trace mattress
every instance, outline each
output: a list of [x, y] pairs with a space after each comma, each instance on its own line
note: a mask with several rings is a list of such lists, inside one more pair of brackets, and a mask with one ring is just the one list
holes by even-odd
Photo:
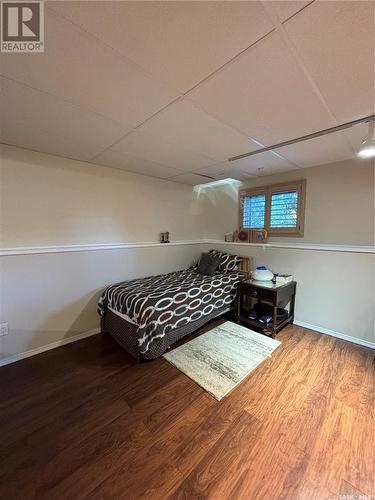
[[242, 273], [232, 272], [222, 272], [209, 276], [198, 273], [195, 268], [191, 269], [129, 281], [122, 282], [111, 285], [104, 290], [99, 300], [98, 307], [98, 312], [104, 318], [107, 312], [120, 318], [126, 324], [131, 325], [131, 329], [138, 352], [136, 358], [141, 359], [150, 359], [148, 354], [151, 349], [156, 352], [162, 350], [154, 346], [160, 346], [164, 348], [172, 342], [174, 333], [185, 330], [190, 333], [188, 325], [202, 325], [210, 319], [217, 313], [228, 309], [235, 299], [237, 285], [243, 278]]

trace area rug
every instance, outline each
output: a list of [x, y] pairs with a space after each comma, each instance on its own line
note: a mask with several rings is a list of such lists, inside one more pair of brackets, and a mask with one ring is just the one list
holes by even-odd
[[219, 326], [168, 352], [163, 357], [197, 383], [218, 400], [222, 399], [242, 381], [279, 346], [281, 342], [258, 333], [232, 322], [225, 322]]

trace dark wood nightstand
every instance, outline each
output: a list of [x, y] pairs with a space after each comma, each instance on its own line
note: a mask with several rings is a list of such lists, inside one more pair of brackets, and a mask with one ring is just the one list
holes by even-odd
[[[274, 284], [271, 282], [262, 282], [250, 279], [242, 281], [238, 284], [237, 293], [237, 297], [236, 318], [238, 323], [243, 323], [249, 326], [253, 329], [274, 338], [281, 329], [288, 324], [292, 324], [294, 320], [294, 315], [296, 288], [297, 283], [295, 281], [282, 285]], [[265, 302], [273, 307], [273, 322], [267, 326], [264, 325], [257, 320], [253, 320], [248, 317], [250, 310], [249, 303], [255, 299], [259, 302]], [[289, 312], [287, 317], [279, 321], [277, 319], [277, 311], [278, 307], [285, 308], [289, 303]]]

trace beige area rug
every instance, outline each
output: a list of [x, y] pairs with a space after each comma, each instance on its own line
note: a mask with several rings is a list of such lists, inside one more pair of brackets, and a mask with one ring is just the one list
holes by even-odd
[[232, 322], [226, 322], [163, 355], [163, 357], [197, 383], [218, 400], [220, 400], [232, 390], [243, 380], [282, 343], [280, 342]]

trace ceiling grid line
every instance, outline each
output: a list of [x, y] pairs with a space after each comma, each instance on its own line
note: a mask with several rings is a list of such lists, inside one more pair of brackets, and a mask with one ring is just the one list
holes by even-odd
[[108, 146], [102, 150], [99, 154], [95, 155], [92, 159], [93, 160], [102, 154], [106, 152], [126, 138], [131, 135], [134, 131], [138, 129], [158, 115], [164, 111], [172, 105], [181, 100], [182, 98], [179, 96], [171, 102], [167, 104], [163, 107], [157, 111], [151, 116], [145, 119], [145, 120], [138, 124], [113, 143]]
[[104, 40], [85, 28], [81, 25], [73, 21], [59, 12], [55, 11], [53, 7], [51, 7], [51, 3], [54, 3], [49, 1], [47, 9], [52, 12], [55, 17], [63, 19], [70, 24], [77, 30], [81, 32], [94, 39], [98, 43], [107, 49], [111, 50], [114, 54], [125, 62], [135, 66], [139, 72], [149, 79], [159, 83], [163, 85], [171, 90], [176, 93], [176, 97], [183, 94], [175, 89], [173, 89], [169, 83], [156, 77], [153, 73], [148, 71], [141, 65], [131, 58], [125, 55], [120, 51], [111, 45], [105, 42]]
[[[310, 2], [305, 5], [301, 7], [301, 9], [295, 12], [290, 16], [283, 20], [282, 23], [283, 24], [287, 23], [287, 22], [299, 14], [305, 9], [312, 5], [316, 0], [311, 0]], [[262, 0], [263, 2], [265, 1], [263, 0]]]
[[56, 100], [67, 104], [77, 109], [87, 113], [91, 113], [95, 115], [100, 118], [107, 120], [121, 127], [126, 125], [110, 117], [103, 114], [88, 106], [79, 104], [69, 99], [65, 98], [61, 96], [33, 86], [17, 79], [7, 76], [0, 72], [0, 79], [2, 78], [15, 83], [19, 85], [32, 90], [41, 94], [43, 94]]
[[[227, 67], [234, 63], [263, 40], [272, 34], [276, 30], [273, 28], [264, 35], [259, 38], [247, 47], [235, 55], [207, 76], [195, 84], [188, 90], [171, 101], [121, 136], [115, 141], [89, 159], [94, 161], [103, 154], [119, 143], [138, 129], [168, 108], [182, 99], [202, 84], [214, 77]], [[128, 60], [138, 68], [142, 70], [142, 73], [152, 80], [157, 80], [153, 74], [144, 71], [144, 68], [140, 66], [132, 59], [125, 56], [111, 45], [108, 44], [94, 34], [60, 13], [55, 11], [49, 5], [49, 9], [54, 17], [61, 18], [73, 25], [76, 30], [80, 31], [93, 38], [98, 43], [111, 50], [124, 61]], [[64, 99], [59, 96], [31, 86], [26, 86], [55, 98], [60, 99], [84, 110], [89, 110], [99, 116], [103, 116], [103, 118], [109, 119], [122, 126], [121, 122], [116, 122], [112, 119], [98, 113], [94, 110], [86, 106], [77, 105], [75, 102], [68, 99]], [[201, 111], [211, 117], [245, 137], [251, 141], [254, 139], [241, 130], [234, 127], [230, 124], [217, 117], [198, 106]], [[293, 166], [299, 168], [297, 164], [285, 158], [280, 154], [272, 151], [271, 154], [288, 161]], [[206, 157], [216, 165], [220, 163], [211, 158]], [[194, 168], [187, 172], [196, 173], [196, 169]], [[197, 103], [193, 101], [195, 106], [197, 107]], [[168, 85], [163, 80], [163, 84]], [[16, 80], [18, 83], [25, 84]]]
[[244, 56], [258, 44], [268, 37], [274, 32], [276, 28], [274, 28], [258, 39], [250, 45], [238, 53], [215, 70], [195, 84], [195, 85], [182, 94], [185, 96], [187, 96], [196, 89], [218, 75], [222, 71], [226, 69], [231, 65], [235, 63]]
[[[187, 98], [204, 113], [244, 136], [251, 140], [254, 140], [242, 131], [236, 128], [214, 115], [201, 108], [195, 101], [189, 98], [189, 94], [198, 87], [217, 75], [223, 70], [235, 62], [244, 55], [261, 41], [270, 35], [276, 29], [273, 29], [237, 54], [203, 79], [198, 82], [192, 87], [185, 92], [181, 94], [172, 101], [157, 111], [151, 116], [146, 119], [124, 135], [120, 139], [103, 150], [98, 156], [117, 144], [130, 135], [136, 130], [157, 116], [162, 112], [182, 99]], [[193, 169], [190, 173], [194, 173]]]
[[[255, 144], [259, 145], [259, 141], [250, 135], [247, 134], [242, 130], [234, 126], [228, 122], [211, 111], [206, 111], [208, 110], [201, 108], [203, 107], [192, 98], [188, 97], [186, 99], [190, 102], [201, 111], [218, 121], [224, 125], [231, 128], [231, 129], [245, 137], [251, 141]], [[289, 162], [297, 168], [301, 168], [296, 164], [282, 155], [274, 151], [270, 151], [270, 153]], [[225, 161], [222, 162], [225, 163]]]
[[263, 1], [236, 3], [229, 7], [182, 2], [139, 4], [88, 2], [46, 2], [51, 22], [47, 24], [48, 49], [43, 55], [4, 55], [2, 105], [4, 124], [0, 142], [84, 162], [188, 184], [199, 182], [198, 176], [219, 179], [233, 176], [239, 180], [353, 158], [365, 131], [363, 127], [332, 135], [330, 139], [315, 139], [278, 150], [274, 149], [249, 159], [230, 164], [227, 159], [299, 137], [373, 113], [375, 102], [375, 66], [372, 62], [375, 12], [363, 1], [351, 7], [350, 2], [334, 3], [319, 1]]
[[[196, 83], [184, 93], [177, 92], [176, 98], [171, 101], [131, 129], [112, 144], [111, 144], [90, 159], [93, 161], [98, 157], [112, 148], [145, 124], [157, 116], [162, 112], [186, 96], [199, 86], [213, 77], [226, 67], [235, 62], [257, 44], [270, 35], [275, 29], [275, 27], [247, 47], [236, 54], [230, 59], [208, 75]], [[125, 61], [129, 61], [133, 64], [147, 77], [151, 80], [158, 81], [167, 87], [170, 87], [169, 83], [156, 78], [155, 75], [147, 71], [134, 60], [125, 56], [111, 45], [103, 41], [102, 39], [83, 27], [83, 26], [74, 22], [70, 19], [60, 13], [55, 11], [49, 4], [48, 9], [52, 12], [55, 17], [61, 17], [79, 30], [93, 38], [99, 43], [105, 47], [110, 49], [119, 57]], [[217, 117], [200, 108], [201, 111], [214, 118], [244, 136], [251, 140], [253, 139], [243, 132], [224, 122]], [[194, 169], [189, 172], [194, 173]]]
[[[293, 16], [283, 23], [282, 24], [266, 2], [262, 1], [263, 8], [271, 21], [273, 22], [277, 30], [281, 35], [292, 56], [297, 63], [310, 85], [313, 91], [319, 99], [332, 120], [333, 126], [338, 126], [339, 122], [336, 116], [330, 108], [319, 87], [315, 80], [310, 73], [305, 65], [297, 47], [295, 45], [290, 38], [284, 26]], [[355, 155], [355, 152], [352, 145], [345, 135], [344, 136], [347, 144]], [[304, 8], [311, 6], [312, 2]], [[302, 9], [295, 15], [298, 15], [303, 9]]]

